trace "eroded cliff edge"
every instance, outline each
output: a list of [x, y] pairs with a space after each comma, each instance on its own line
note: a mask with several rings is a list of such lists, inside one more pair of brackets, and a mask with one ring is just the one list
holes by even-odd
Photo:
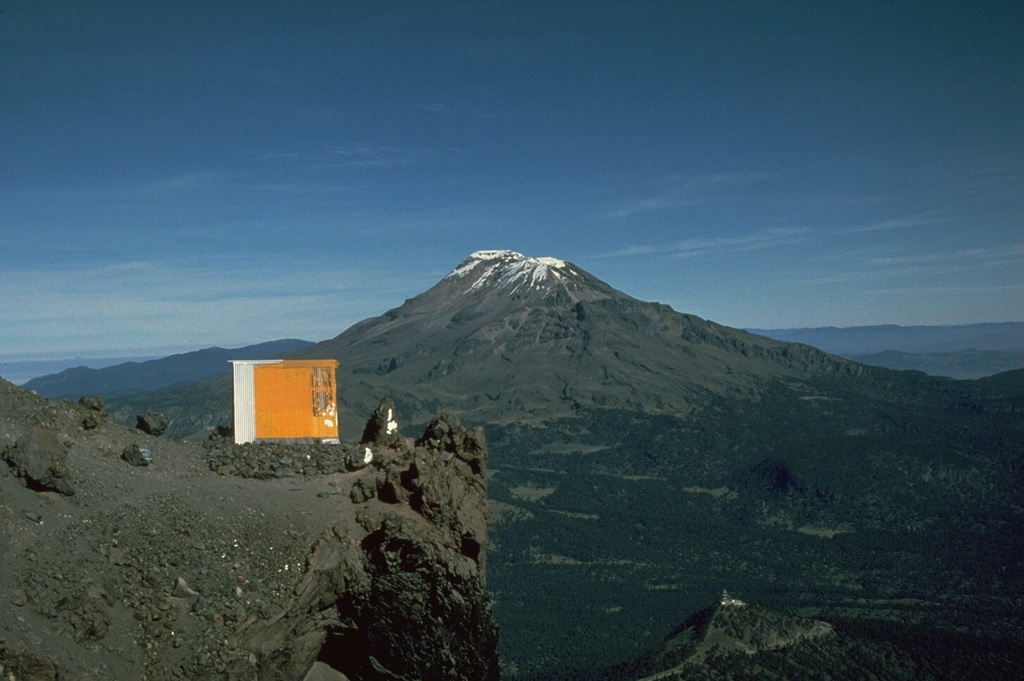
[[[4, 675], [20, 679], [350, 679], [498, 679], [497, 626], [484, 585], [488, 514], [486, 490], [486, 445], [482, 429], [466, 430], [455, 416], [442, 413], [415, 442], [390, 427], [377, 431], [369, 424], [362, 443], [335, 445], [234, 445], [224, 438], [200, 444], [165, 439], [117, 425], [93, 405], [50, 402], [0, 381], [0, 548], [4, 568], [0, 573], [0, 662]], [[39, 448], [55, 450], [62, 489], [52, 489], [33, 481], [22, 462]], [[133, 465], [122, 455], [134, 446], [148, 451], [149, 465]]]

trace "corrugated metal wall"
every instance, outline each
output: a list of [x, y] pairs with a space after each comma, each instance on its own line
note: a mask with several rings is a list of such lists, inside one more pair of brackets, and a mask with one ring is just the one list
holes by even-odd
[[237, 445], [255, 440], [255, 423], [254, 368], [251, 363], [242, 361], [232, 361], [233, 367], [233, 424], [234, 440]]

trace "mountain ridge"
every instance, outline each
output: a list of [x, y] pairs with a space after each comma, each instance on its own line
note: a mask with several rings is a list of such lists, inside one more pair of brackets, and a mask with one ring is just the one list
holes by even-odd
[[[603, 373], [601, 400], [619, 405], [655, 410], [688, 410], [692, 405], [651, 395], [624, 395], [622, 375], [632, 370], [679, 374], [682, 367], [662, 366], [661, 358], [694, 351], [694, 344], [711, 344], [742, 363], [734, 354], [771, 356], [792, 364], [798, 356], [805, 364], [830, 365], [834, 371], [842, 365], [791, 345], [795, 342], [858, 364], [924, 371], [968, 380], [1019, 367], [1018, 354], [966, 351], [938, 356], [898, 354], [851, 355], [849, 350], [879, 347], [922, 347], [921, 338], [931, 338], [928, 347], [936, 347], [935, 334], [955, 333], [961, 339], [998, 338], [990, 342], [1003, 347], [1024, 324], [1000, 323], [950, 327], [902, 327], [890, 325], [841, 329], [833, 327], [768, 330], [731, 329], [654, 302], [641, 301], [615, 289], [571, 263], [554, 257], [528, 257], [508, 249], [473, 252], [431, 288], [377, 317], [362, 320], [331, 339], [317, 343], [283, 340], [227, 351], [207, 362], [205, 357], [220, 347], [94, 370], [76, 368], [34, 379], [24, 385], [48, 397], [76, 398], [85, 394], [111, 395], [122, 390], [152, 391], [226, 372], [226, 360], [283, 356], [310, 357], [332, 356], [342, 362], [342, 376], [349, 367], [362, 392], [396, 390], [425, 419], [433, 410], [407, 389], [409, 385], [429, 383], [429, 392], [444, 390], [449, 398], [468, 390], [488, 398], [446, 404], [493, 420], [496, 405], [509, 419], [538, 394], [508, 388], [502, 393], [494, 391], [494, 375], [464, 384], [448, 377], [489, 350], [493, 362], [514, 362], [531, 344], [524, 334], [532, 331], [535, 355], [520, 364], [547, 366], [536, 385], [544, 385], [549, 411], [565, 413], [550, 396], [563, 392], [562, 407], [570, 408], [593, 397], [578, 386]], [[612, 321], [619, 327], [618, 338], [597, 338], [598, 344], [615, 341], [617, 357], [581, 360], [595, 341], [587, 316], [599, 316], [605, 330]], [[694, 382], [733, 383], [733, 389], [750, 392], [749, 381], [723, 380], [721, 373], [696, 361], [686, 369]], [[663, 336], [666, 332], [689, 343], [661, 343], [660, 347], [633, 347], [631, 335]], [[360, 413], [373, 406], [369, 397], [351, 406]], [[341, 384], [343, 402], [357, 394]], [[423, 346], [423, 338], [436, 333], [432, 348]], [[501, 344], [512, 334], [516, 336], [511, 348]], [[721, 368], [729, 362], [720, 356], [715, 366]], [[147, 375], [159, 372], [158, 381]], [[435, 360], [424, 366], [425, 356]], [[704, 363], [713, 359], [703, 352]]]
[[151, 360], [127, 362], [97, 369], [82, 366], [67, 369], [58, 373], [34, 378], [21, 386], [49, 398], [78, 398], [86, 394], [112, 395], [124, 391], [155, 391], [175, 384], [193, 382], [227, 371], [230, 359], [262, 359], [288, 353], [312, 344], [312, 342], [298, 339], [280, 339], [242, 347], [226, 349], [216, 346]]
[[974, 324], [952, 325], [899, 325], [893, 324], [846, 327], [808, 327], [769, 329], [747, 328], [750, 332], [784, 341], [810, 344], [837, 355], [865, 355], [887, 351], [911, 353], [942, 353], [968, 349], [987, 351], [1024, 351], [1024, 322], [987, 322]]
[[1024, 322], [992, 322], [964, 325], [918, 326], [881, 325], [853, 327], [828, 327], [777, 329], [747, 329], [752, 332], [779, 340], [808, 344], [859, 363], [899, 370], [918, 370], [931, 375], [970, 380], [1024, 367]]
[[705, 664], [709, 654], [740, 653], [750, 656], [762, 651], [782, 649], [802, 641], [835, 636], [834, 627], [827, 622], [800, 617], [777, 608], [759, 604], [750, 604], [723, 597], [722, 601], [687, 618], [678, 629], [667, 637], [662, 647], [652, 657], [650, 664], [660, 667], [660, 671], [641, 680], [648, 681], [684, 673], [687, 666]]
[[293, 357], [331, 357], [341, 361], [340, 373], [350, 373], [356, 384], [339, 381], [339, 399], [360, 411], [357, 393], [389, 393], [418, 419], [431, 411], [430, 397], [442, 400], [465, 417], [481, 421], [510, 421], [527, 413], [533, 419], [571, 413], [582, 404], [687, 413], [708, 394], [755, 394], [766, 379], [800, 379], [809, 372], [860, 375], [864, 367], [815, 349], [760, 337], [679, 312], [664, 304], [641, 301], [616, 290], [572, 263], [554, 258], [528, 258], [512, 251], [480, 251], [470, 256], [427, 291], [377, 317], [364, 320], [335, 337], [294, 353]]
[[666, 637], [660, 646], [635, 660], [606, 671], [602, 676], [610, 681], [658, 681], [754, 679], [766, 678], [859, 680], [865, 678], [908, 679], [1013, 679], [1022, 650], [1020, 643], [977, 640], [967, 635], [890, 622], [858, 622], [839, 618], [834, 621], [801, 615], [769, 604], [732, 604], [721, 602], [694, 613]]

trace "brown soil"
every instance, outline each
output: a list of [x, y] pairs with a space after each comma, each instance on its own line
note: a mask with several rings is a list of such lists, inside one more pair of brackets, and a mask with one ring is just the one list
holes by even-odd
[[[339, 464], [357, 445], [282, 449], [237, 448], [225, 441], [205, 444], [159, 438], [100, 417], [94, 429], [82, 427], [97, 412], [69, 402], [50, 402], [0, 380], [0, 453], [11, 450], [20, 436], [36, 425], [56, 435], [68, 448], [67, 465], [74, 495], [34, 490], [0, 459], [0, 672], [4, 679], [124, 679], [267, 678], [269, 648], [260, 649], [245, 634], [260, 628], [266, 640], [269, 623], [313, 617], [317, 606], [297, 605], [313, 571], [314, 548], [328, 536], [342, 552], [357, 545], [387, 517], [405, 517], [425, 525], [424, 518], [404, 503], [384, 503], [375, 498], [352, 500], [352, 486], [368, 476], [383, 477], [374, 466], [351, 472]], [[153, 458], [149, 466], [132, 466], [120, 456], [132, 444], [149, 449]], [[328, 627], [299, 622], [286, 631], [312, 631], [314, 648]], [[343, 678], [318, 663], [315, 678]]]

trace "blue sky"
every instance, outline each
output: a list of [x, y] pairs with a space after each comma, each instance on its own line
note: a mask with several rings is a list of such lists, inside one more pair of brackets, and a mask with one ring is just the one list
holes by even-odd
[[474, 250], [503, 248], [569, 260], [630, 295], [737, 327], [964, 323], [1021, 320], [1024, 313], [1022, 10], [1019, 0], [982, 2], [636, 2], [163, 2], [7, 0], [0, 17], [0, 358], [19, 359], [78, 354], [155, 353], [294, 337], [322, 341], [425, 290]]

